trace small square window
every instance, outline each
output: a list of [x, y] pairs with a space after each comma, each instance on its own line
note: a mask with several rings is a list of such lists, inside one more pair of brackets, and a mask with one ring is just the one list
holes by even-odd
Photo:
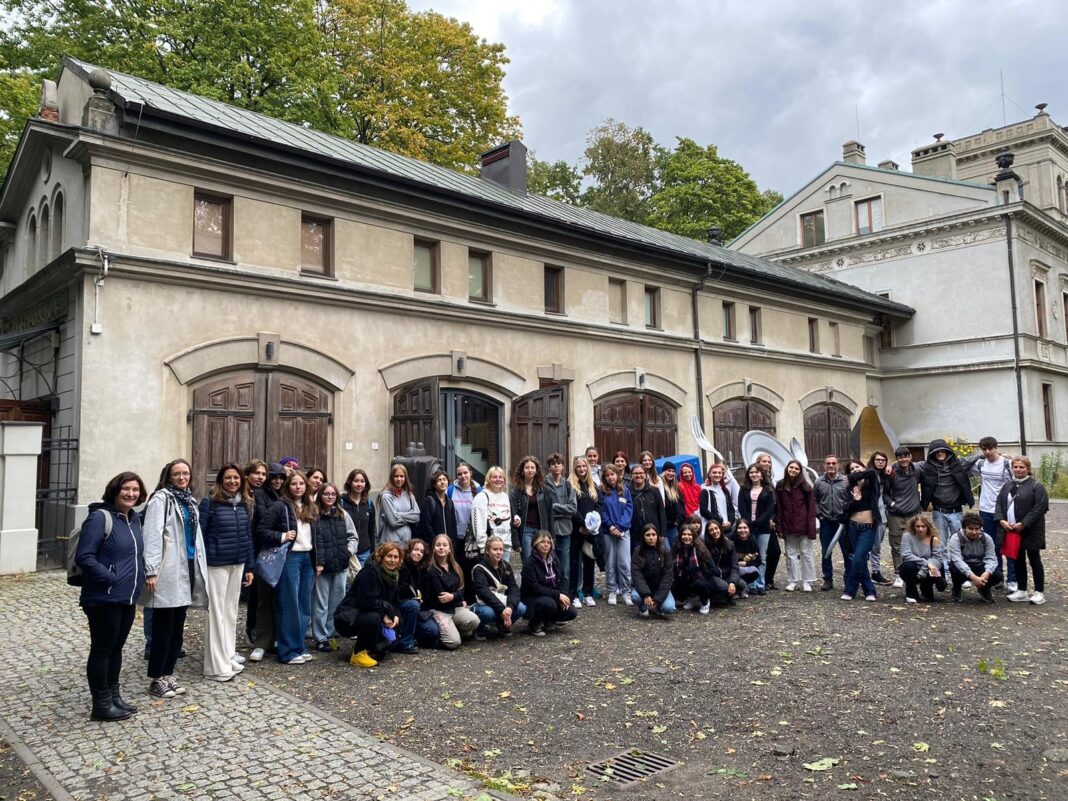
[[819, 330], [819, 322], [818, 318], [808, 318], [808, 325], [809, 351], [812, 353], [820, 353]]
[[762, 315], [760, 307], [749, 306], [750, 340], [751, 344], [762, 344], [762, 323], [761, 319]]
[[302, 215], [301, 226], [301, 271], [327, 276], [332, 275], [332, 255], [331, 251], [332, 233], [332, 220], [306, 215]]
[[488, 303], [492, 301], [492, 263], [491, 254], [469, 250], [468, 261], [469, 300]]
[[825, 231], [824, 214], [822, 210], [801, 215], [801, 223], [802, 247], [811, 247], [825, 243]]
[[438, 294], [440, 285], [439, 278], [438, 243], [416, 240], [414, 250], [414, 288], [418, 291]]
[[231, 253], [232, 198], [194, 192], [194, 218], [193, 255], [205, 257], [230, 260]]
[[855, 208], [857, 235], [863, 235], [883, 230], [883, 210], [881, 198], [872, 198], [856, 202]]
[[723, 302], [722, 306], [723, 326], [723, 336], [724, 340], [737, 341], [736, 330], [735, 305], [733, 302]]
[[609, 318], [610, 322], [618, 324], [626, 324], [627, 317], [626, 313], [627, 309], [626, 296], [626, 281], [617, 279], [609, 279]]
[[564, 313], [563, 280], [563, 267], [545, 265], [544, 271], [544, 306], [546, 312], [560, 314]]
[[661, 322], [660, 297], [660, 289], [656, 287], [650, 287], [646, 286], [644, 293], [645, 324], [647, 328], [659, 329], [662, 328]]

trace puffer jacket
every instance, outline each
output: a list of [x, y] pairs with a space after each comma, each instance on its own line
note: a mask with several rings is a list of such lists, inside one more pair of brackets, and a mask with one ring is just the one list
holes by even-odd
[[335, 506], [333, 514], [322, 513], [312, 526], [313, 551], [315, 555], [315, 565], [323, 565], [323, 574], [336, 574], [347, 569], [350, 556], [355, 554], [358, 543], [358, 534], [347, 512], [342, 508]]
[[645, 525], [652, 524], [656, 527], [657, 532], [663, 535], [667, 533], [667, 527], [663, 497], [657, 488], [647, 482], [642, 489], [638, 490], [631, 486], [631, 492], [633, 504], [633, 516], [631, 525], [632, 535], [640, 538]]
[[341, 506], [348, 514], [357, 532], [358, 538], [357, 553], [362, 553], [372, 550], [375, 546], [375, 537], [377, 533], [375, 508], [369, 497], [366, 501], [356, 503], [346, 495], [340, 498], [339, 502]]
[[236, 504], [225, 501], [220, 502], [206, 498], [201, 501], [199, 509], [207, 563], [208, 566], [226, 566], [240, 564], [245, 565], [245, 572], [250, 572], [253, 568], [255, 560], [250, 516], [247, 504], [240, 501]]
[[633, 552], [631, 577], [633, 588], [642, 599], [651, 595], [657, 605], [663, 604], [670, 592], [674, 577], [674, 565], [670, 553], [662, 544], [657, 547], [651, 547], [643, 541]]
[[[122, 514], [112, 505], [100, 502], [89, 505], [89, 513], [81, 528], [75, 562], [85, 572], [79, 602], [84, 606], [103, 604], [119, 604], [132, 605], [137, 601], [145, 580], [144, 546], [139, 519], [136, 513]], [[105, 537], [105, 518], [103, 512], [110, 513], [112, 520], [112, 532]]]

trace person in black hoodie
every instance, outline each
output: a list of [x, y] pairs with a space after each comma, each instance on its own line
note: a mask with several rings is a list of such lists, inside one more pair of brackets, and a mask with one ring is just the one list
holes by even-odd
[[[246, 634], [253, 648], [248, 660], [255, 662], [261, 661], [266, 653], [274, 651], [275, 637], [275, 609], [276, 603], [274, 589], [264, 581], [254, 581], [250, 587], [247, 605]], [[253, 519], [252, 524], [254, 553], [273, 546], [259, 538], [258, 528], [269, 508], [281, 499], [282, 488], [287, 474], [281, 464], [273, 463], [268, 466], [266, 479], [260, 486], [253, 489]], [[255, 469], [257, 462], [249, 464]]]
[[376, 524], [376, 512], [370, 497], [370, 481], [364, 469], [356, 468], [350, 472], [344, 484], [344, 493], [340, 500], [341, 507], [347, 512], [357, 531], [358, 541], [356, 557], [362, 567], [367, 563], [375, 546]]
[[74, 563], [84, 572], [79, 603], [89, 623], [90, 646], [86, 664], [86, 676], [92, 698], [91, 719], [103, 721], [123, 720], [137, 712], [137, 708], [122, 699], [119, 687], [123, 648], [135, 617], [135, 605], [146, 578], [143, 541], [139, 519], [132, 509], [145, 501], [147, 494], [143, 481], [136, 473], [124, 472], [111, 479], [104, 490], [102, 502], [91, 504], [80, 534]]
[[747, 597], [747, 585], [741, 578], [738, 570], [737, 555], [734, 543], [730, 538], [724, 535], [721, 526], [713, 520], [707, 523], [704, 536], [704, 541], [711, 557], [712, 563], [719, 572], [719, 578], [726, 587], [722, 588], [724, 601], [733, 604], [737, 597]]
[[400, 623], [399, 602], [399, 572], [404, 557], [399, 543], [389, 542], [379, 546], [371, 563], [358, 573], [355, 581], [335, 611], [334, 624], [340, 634], [356, 638], [349, 664], [366, 668], [376, 667], [385, 657], [392, 640], [385, 631], [395, 632]]
[[491, 535], [487, 540], [483, 556], [471, 571], [476, 601], [470, 609], [479, 617], [481, 624], [475, 635], [477, 639], [483, 639], [491, 626], [498, 627], [503, 636], [511, 636], [514, 622], [525, 615], [526, 607], [520, 600], [520, 592], [511, 565], [503, 559], [505, 548], [503, 539], [496, 535]]
[[648, 475], [643, 467], [639, 464], [634, 466], [631, 471], [631, 491], [633, 507], [633, 513], [631, 527], [631, 531], [644, 531], [644, 527], [650, 524], [656, 527], [658, 532], [666, 531], [666, 519], [664, 501], [660, 491], [649, 480]]
[[708, 614], [710, 610], [710, 600], [715, 590], [710, 579], [711, 558], [703, 543], [696, 538], [694, 529], [688, 525], [684, 525], [671, 551], [673, 562], [673, 579], [672, 590], [679, 599], [685, 599], [684, 608], [690, 610], [698, 607], [700, 614]]
[[425, 567], [427, 563], [428, 546], [422, 539], [415, 538], [409, 542], [405, 552], [405, 558], [400, 570], [399, 593], [401, 623], [394, 648], [402, 653], [418, 653], [420, 647], [434, 647], [438, 644], [439, 630], [430, 611], [423, 609], [423, 585], [425, 581]]
[[642, 530], [642, 541], [634, 551], [632, 557], [632, 600], [638, 605], [640, 617], [649, 617], [652, 612], [661, 617], [674, 613], [677, 608], [671, 591], [674, 575], [672, 558], [663, 538], [652, 523], [645, 525]]
[[450, 537], [453, 553], [462, 552], [464, 532], [457, 532], [457, 523], [453, 503], [448, 494], [450, 483], [448, 474], [438, 469], [430, 478], [426, 494], [420, 503], [420, 521], [418, 527], [418, 536], [430, 544], [440, 534], [446, 534]]
[[535, 636], [545, 636], [547, 626], [555, 627], [576, 618], [573, 600], [566, 593], [567, 589], [563, 583], [552, 537], [548, 531], [542, 530], [537, 532], [532, 542], [531, 554], [524, 564], [522, 572], [521, 597], [530, 610], [529, 632]]
[[735, 529], [733, 540], [737, 562], [737, 570], [743, 581], [756, 595], [765, 595], [766, 589], [755, 585], [758, 578], [761, 559], [758, 546], [751, 534], [748, 522], [740, 519]]
[[[964, 506], [974, 507], [974, 499], [967, 467], [949, 447], [944, 439], [935, 439], [929, 443], [927, 460], [916, 466], [920, 469], [921, 510], [933, 509], [932, 519], [942, 543], [948, 543], [950, 536], [961, 529], [961, 520]], [[943, 575], [949, 575], [948, 555], [944, 556]]]
[[600, 515], [600, 490], [592, 475], [587, 458], [580, 455], [573, 460], [573, 468], [569, 480], [576, 493], [577, 510], [572, 520], [572, 540], [570, 552], [569, 595], [578, 604], [583, 603], [587, 606], [596, 606], [595, 598], [599, 593], [594, 584], [594, 568], [599, 565], [603, 569], [604, 564], [603, 543], [599, 531], [589, 532], [585, 525], [586, 515], [596, 510]]

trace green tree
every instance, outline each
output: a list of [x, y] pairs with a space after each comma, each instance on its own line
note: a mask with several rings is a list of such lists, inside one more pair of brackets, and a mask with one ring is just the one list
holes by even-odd
[[0, 70], [0, 180], [2, 180], [3, 172], [13, 156], [27, 118], [36, 113], [40, 96], [40, 88], [36, 77], [27, 71], [10, 71]]
[[727, 242], [761, 217], [783, 198], [775, 191], [760, 192], [755, 182], [737, 162], [720, 157], [715, 144], [702, 147], [692, 140], [679, 137], [677, 147], [661, 159], [659, 175], [660, 187], [650, 199], [648, 223], [656, 227], [699, 240], [707, 240], [709, 229], [714, 226], [720, 228], [722, 241]]
[[575, 167], [562, 160], [551, 163], [537, 159], [533, 151], [528, 154], [528, 192], [575, 205], [580, 203], [580, 192], [581, 176]]
[[658, 166], [664, 151], [642, 127], [631, 128], [610, 118], [589, 132], [584, 157], [583, 174], [595, 182], [582, 193], [581, 204], [593, 210], [639, 223], [647, 223], [649, 214], [649, 201], [658, 189]]

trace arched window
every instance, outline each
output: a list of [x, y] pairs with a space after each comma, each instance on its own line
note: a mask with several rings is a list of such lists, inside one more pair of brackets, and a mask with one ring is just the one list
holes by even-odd
[[51, 238], [50, 223], [50, 211], [48, 205], [46, 204], [41, 207], [41, 214], [38, 241], [38, 250], [35, 265], [38, 268], [43, 267], [50, 262], [50, 253], [49, 251]]
[[64, 198], [62, 193], [57, 193], [53, 201], [52, 212], [52, 227], [50, 248], [49, 251], [49, 260], [57, 258], [63, 250], [64, 234]]
[[747, 432], [752, 430], [765, 432], [774, 436], [776, 432], [776, 411], [770, 406], [753, 398], [740, 398], [723, 402], [713, 409], [713, 425], [714, 445], [727, 461], [732, 469], [743, 466], [742, 439]]
[[38, 230], [36, 215], [31, 212], [29, 219], [27, 230], [26, 247], [26, 262], [29, 269], [32, 270], [36, 267]]
[[810, 466], [819, 471], [825, 456], [835, 453], [841, 461], [849, 457], [850, 415], [845, 409], [834, 404], [825, 402], [815, 404], [804, 411], [804, 443]]

